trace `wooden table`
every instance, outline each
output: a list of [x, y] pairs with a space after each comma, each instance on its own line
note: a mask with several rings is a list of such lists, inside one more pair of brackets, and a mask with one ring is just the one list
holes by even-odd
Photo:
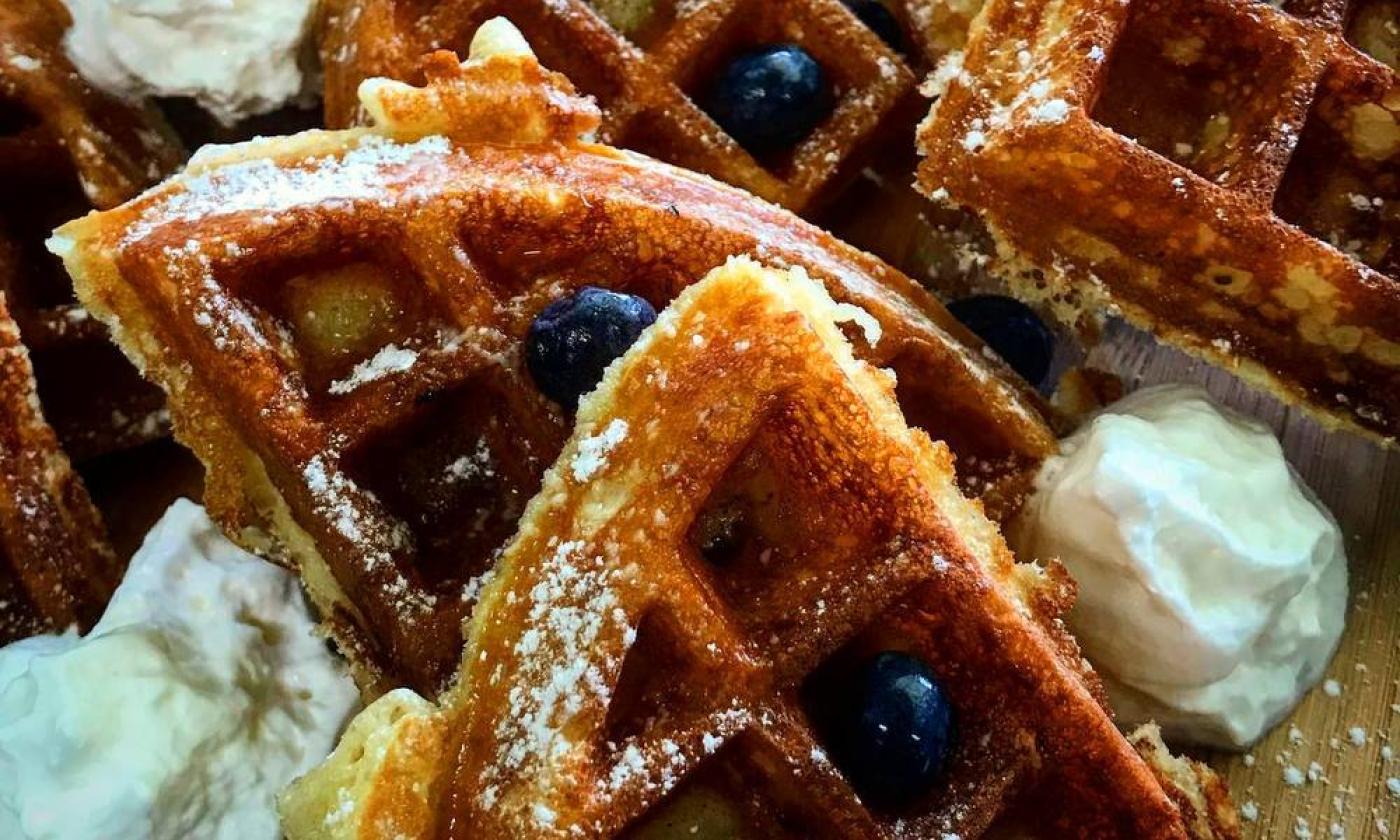
[[[1154, 341], [1150, 336], [1116, 321], [1088, 357], [1089, 364], [1118, 374], [1129, 388], [1172, 382], [1200, 384], [1220, 401], [1270, 425], [1280, 437], [1290, 462], [1337, 518], [1345, 535], [1350, 572], [1350, 601], [1346, 632], [1326, 676], [1340, 691], [1334, 695], [1320, 687], [1311, 692], [1287, 719], [1246, 755], [1216, 754], [1207, 758], [1226, 775], [1244, 812], [1258, 817], [1245, 823], [1246, 838], [1400, 838], [1400, 450], [1388, 451], [1348, 433], [1325, 433], [1305, 414], [1247, 386], [1228, 373]], [[845, 238], [878, 254], [947, 297], [995, 284], [977, 271], [976, 248], [961, 247], [966, 238], [937, 230], [957, 221], [907, 190], [910, 160], [890, 163], [851, 188], [829, 212], [826, 224]], [[1303, 775], [1302, 785], [1287, 784], [1284, 771], [1291, 766]], [[1061, 348], [1060, 356], [1076, 356], [1076, 350]], [[1364, 735], [1363, 743], [1353, 743], [1353, 735]], [[1388, 746], [1394, 732], [1394, 756]]]

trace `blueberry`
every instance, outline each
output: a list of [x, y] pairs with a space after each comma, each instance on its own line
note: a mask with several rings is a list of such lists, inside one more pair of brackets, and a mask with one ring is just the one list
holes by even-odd
[[805, 137], [830, 113], [832, 106], [830, 90], [824, 71], [813, 57], [798, 45], [780, 44], [760, 48], [737, 57], [723, 70], [709, 97], [707, 109], [723, 129], [752, 154], [761, 155], [789, 148]]
[[834, 733], [841, 767], [864, 799], [879, 807], [900, 807], [928, 791], [946, 767], [954, 736], [953, 711], [936, 677], [922, 661], [906, 653], [889, 651], [877, 655], [854, 677], [852, 694], [844, 705], [843, 720], [835, 722]]
[[860, 20], [889, 46], [896, 51], [902, 51], [903, 38], [900, 27], [895, 17], [888, 7], [878, 0], [844, 0], [845, 3]]
[[1042, 319], [1028, 306], [1011, 298], [995, 295], [978, 295], [955, 301], [948, 306], [949, 311], [1004, 359], [1016, 372], [1033, 385], [1041, 385], [1049, 370], [1054, 348], [1054, 337]]
[[526, 363], [532, 377], [542, 393], [569, 409], [575, 408], [580, 397], [598, 385], [607, 366], [629, 348], [645, 328], [656, 320], [655, 309], [643, 298], [589, 286], [546, 306], [531, 323], [526, 339]]

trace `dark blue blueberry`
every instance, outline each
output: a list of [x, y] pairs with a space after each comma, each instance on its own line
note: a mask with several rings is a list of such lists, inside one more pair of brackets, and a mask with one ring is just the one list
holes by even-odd
[[605, 368], [630, 347], [645, 328], [656, 320], [655, 309], [643, 298], [589, 286], [550, 304], [539, 313], [531, 324], [526, 341], [526, 363], [533, 379], [544, 394], [569, 409], [575, 408], [580, 397], [594, 388], [601, 379]]
[[903, 38], [900, 27], [893, 13], [880, 0], [844, 0], [845, 3], [860, 20], [894, 50], [902, 51]]
[[825, 74], [815, 59], [801, 47], [791, 44], [779, 44], [760, 48], [737, 57], [724, 68], [708, 99], [708, 110], [722, 128], [751, 153], [761, 155], [790, 148], [805, 137], [830, 113], [832, 106], [830, 90]]
[[955, 301], [948, 306], [949, 311], [1004, 359], [1016, 372], [1033, 385], [1041, 385], [1049, 370], [1054, 348], [1054, 337], [1042, 319], [1029, 307], [1015, 299], [996, 295], [978, 295]]
[[906, 653], [890, 651], [879, 654], [862, 668], [853, 682], [853, 694], [845, 706], [847, 719], [836, 723], [835, 740], [842, 747], [837, 754], [843, 770], [864, 799], [879, 807], [900, 807], [928, 791], [944, 770], [953, 747], [954, 725], [952, 709], [934, 674], [922, 661]]

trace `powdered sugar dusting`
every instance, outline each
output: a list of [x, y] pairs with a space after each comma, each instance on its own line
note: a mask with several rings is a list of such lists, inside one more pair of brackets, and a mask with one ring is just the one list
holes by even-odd
[[[671, 738], [663, 738], [643, 749], [634, 738], [627, 740], [615, 753], [614, 763], [605, 777], [598, 780], [599, 793], [605, 797], [613, 797], [633, 785], [641, 785], [645, 790], [667, 792], [684, 776], [690, 757], [682, 746]], [[703, 755], [713, 754], [729, 738], [752, 723], [752, 714], [740, 708], [732, 707], [715, 712], [711, 719], [711, 730], [703, 733], [699, 745]]]
[[344, 395], [367, 383], [410, 368], [419, 357], [416, 351], [399, 347], [392, 343], [380, 349], [372, 358], [358, 364], [347, 378], [332, 382], [328, 389], [331, 394]]
[[1058, 123], [1063, 122], [1067, 119], [1070, 112], [1070, 107], [1064, 99], [1057, 98], [1039, 103], [1031, 108], [1030, 117], [1033, 122], [1052, 123]]
[[583, 482], [590, 479], [607, 465], [609, 455], [628, 435], [628, 422], [615, 417], [604, 429], [601, 433], [585, 438], [579, 443], [577, 452], [571, 463], [572, 475], [576, 481]]
[[[571, 740], [568, 723], [588, 705], [608, 705], [612, 695], [608, 673], [616, 669], [617, 657], [601, 652], [621, 647], [617, 644], [633, 630], [614, 587], [622, 573], [607, 567], [603, 557], [586, 555], [582, 541], [559, 542], [550, 558], [541, 566], [543, 575], [529, 593], [529, 612], [524, 624], [527, 628], [513, 648], [519, 659], [518, 678], [508, 694], [510, 712], [497, 723], [495, 734], [502, 746], [497, 762], [488, 767], [483, 776], [483, 790], [491, 790], [504, 772], [530, 779], [543, 792], [552, 787], [554, 777], [568, 779], [570, 766], [587, 752], [591, 745]], [[551, 824], [540, 811], [547, 797], [534, 797], [530, 819], [538, 825]]]
[[11, 52], [8, 56], [8, 63], [13, 67], [24, 72], [36, 72], [44, 65], [39, 60], [24, 54]]
[[445, 476], [450, 481], [462, 481], [493, 477], [495, 473], [495, 464], [490, 446], [485, 437], [478, 438], [473, 452], [459, 457], [445, 467]]
[[310, 157], [293, 165], [286, 161], [264, 158], [229, 164], [176, 182], [181, 189], [171, 190], [149, 207], [127, 233], [127, 242], [143, 239], [156, 227], [172, 220], [191, 222], [211, 216], [245, 211], [274, 213], [298, 207], [323, 207], [356, 200], [389, 201], [396, 197], [388, 187], [393, 180], [391, 167], [450, 154], [453, 149], [445, 136], [431, 136], [406, 144], [370, 134], [341, 154]]
[[303, 480], [313, 499], [315, 512], [363, 554], [365, 569], [371, 572], [389, 572], [384, 587], [406, 621], [433, 610], [437, 597], [413, 587], [393, 565], [392, 552], [406, 545], [410, 539], [401, 523], [387, 524], [368, 512], [377, 502], [373, 494], [359, 487], [334, 466], [325, 455], [315, 455], [304, 465], [302, 472]]

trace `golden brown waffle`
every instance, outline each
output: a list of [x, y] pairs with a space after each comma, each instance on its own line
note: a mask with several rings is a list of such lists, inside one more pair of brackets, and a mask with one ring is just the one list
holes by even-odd
[[998, 243], [997, 264], [1024, 296], [1055, 299], [1071, 315], [1112, 311], [1321, 415], [1325, 421], [1393, 440], [1400, 428], [1400, 250], [1394, 249], [1400, 196], [1400, 82], [1392, 68], [1360, 51], [1350, 38], [1386, 57], [1367, 24], [1369, 12], [1339, 2], [1295, 3], [1289, 12], [1246, 0], [1077, 0], [1066, 2], [990, 0], [972, 28], [966, 51], [944, 60], [932, 86], [939, 99], [920, 133], [923, 191], [974, 208], [991, 229]]
[[911, 280], [779, 209], [702, 176], [576, 138], [597, 124], [598, 112], [561, 77], [541, 69], [515, 32], [521, 54], [488, 56], [484, 47], [464, 65], [445, 52], [429, 57], [426, 90], [378, 79], [365, 84], [365, 100], [382, 128], [310, 133], [199, 153], [187, 172], [121, 208], [65, 225], [51, 244], [66, 257], [83, 303], [112, 326], [117, 341], [169, 393], [177, 434], [207, 465], [205, 501], [212, 513], [243, 545], [296, 563], [367, 687], [406, 685], [432, 696], [452, 672], [461, 643], [459, 627], [484, 573], [569, 432], [568, 420], [538, 392], [522, 365], [521, 341], [533, 317], [545, 304], [586, 283], [640, 294], [659, 307], [733, 253], [804, 267], [842, 299], [870, 311], [885, 334], [869, 358], [898, 372], [900, 397], [914, 423], [938, 426], [958, 453], [966, 486], [999, 514], [1015, 508], [1039, 462], [1057, 445], [1033, 395]]
[[154, 110], [120, 102], [93, 89], [81, 79], [63, 52], [61, 41], [70, 19], [58, 0], [8, 0], [0, 8], [0, 184], [0, 284], [32, 356], [46, 412], [69, 453], [79, 459], [144, 441], [164, 432], [161, 394], [142, 380], [106, 339], [104, 331], [73, 299], [71, 286], [60, 265], [42, 247], [52, 228], [93, 208], [114, 207], [173, 169], [182, 159], [179, 144]]
[[[438, 711], [407, 694], [391, 695], [366, 712], [324, 767], [297, 784], [283, 801], [286, 831], [293, 839], [407, 837], [617, 837], [676, 790], [678, 799], [707, 793], [730, 807], [744, 837], [978, 837], [1013, 798], [1035, 787], [1057, 805], [1043, 823], [1059, 835], [1107, 839], [1231, 836], [1237, 827], [1221, 785], [1187, 817], [1096, 700], [1097, 682], [1057, 618], [1074, 595], [1064, 571], [1015, 564], [996, 527], [956, 488], [951, 451], [903, 423], [890, 375], [856, 359], [838, 324], [860, 314], [833, 302], [803, 271], [774, 272], [738, 258], [682, 293], [580, 406], [575, 431], [529, 506], [470, 619], [459, 678]], [[957, 715], [960, 745], [944, 779], [922, 801], [893, 813], [867, 809], [826, 751], [822, 730], [853, 658], [894, 647], [929, 661], [950, 693]], [[744, 537], [719, 556], [702, 548], [707, 518], [737, 512]]]
[[121, 566], [106, 541], [100, 518], [39, 408], [29, 357], [0, 294], [0, 645], [45, 631], [61, 630], [74, 625], [87, 630], [99, 617], [121, 576]]
[[[503, 14], [523, 31], [545, 65], [565, 73], [585, 93], [596, 97], [604, 115], [598, 131], [599, 140], [711, 175], [801, 213], [857, 171], [880, 132], [914, 88], [914, 78], [898, 56], [863, 26], [839, 0], [712, 0], [642, 3], [626, 0], [436, 0], [336, 0], [327, 9], [322, 42], [327, 123], [335, 127], [355, 124], [359, 106], [355, 91], [362, 79], [379, 76], [420, 82], [419, 58], [432, 48], [462, 50], [483, 21]], [[821, 63], [839, 93], [833, 114], [788, 153], [758, 160], [731, 138], [695, 102], [727, 59], [749, 47], [784, 42], [800, 44]]]

